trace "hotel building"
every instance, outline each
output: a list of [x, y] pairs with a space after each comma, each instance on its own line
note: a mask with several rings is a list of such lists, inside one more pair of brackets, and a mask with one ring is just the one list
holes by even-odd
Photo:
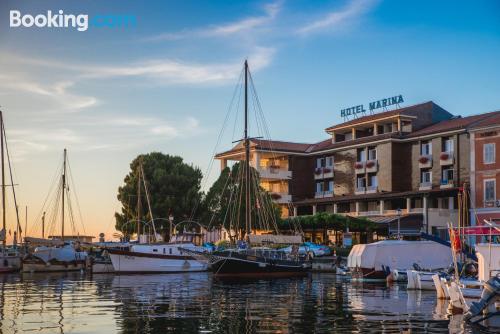
[[[408, 236], [417, 235], [422, 231], [445, 237], [447, 221], [457, 221], [457, 190], [465, 183], [471, 183], [471, 139], [472, 128], [493, 117], [498, 117], [499, 112], [465, 117], [455, 116], [431, 101], [416, 105], [359, 117], [325, 128], [329, 138], [320, 142], [311, 144], [276, 141], [251, 140], [251, 163], [260, 173], [262, 186], [273, 193], [277, 203], [282, 207], [282, 216], [314, 214], [318, 212], [329, 212], [367, 218], [377, 223], [386, 224], [390, 233], [396, 233], [398, 217], [401, 223], [401, 233]], [[242, 160], [244, 152], [241, 143], [229, 151], [218, 154], [215, 158], [220, 159], [222, 169], [227, 165], [227, 160]]]

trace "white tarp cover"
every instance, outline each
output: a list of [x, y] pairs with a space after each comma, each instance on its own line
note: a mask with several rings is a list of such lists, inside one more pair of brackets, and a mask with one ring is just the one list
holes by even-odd
[[482, 281], [487, 281], [492, 277], [500, 273], [500, 244], [488, 243], [483, 243], [481, 244], [476, 244], [476, 254], [478, 258], [478, 279]]
[[77, 260], [85, 260], [87, 256], [87, 252], [78, 252], [74, 249], [72, 245], [67, 245], [63, 247], [51, 247], [41, 246], [36, 248], [33, 254], [35, 256], [47, 263], [48, 262], [53, 259], [58, 261], [65, 262], [69, 262]]
[[377, 271], [382, 270], [382, 265], [393, 269], [405, 270], [413, 268], [413, 264], [416, 263], [423, 269], [436, 269], [448, 267], [452, 262], [451, 248], [432, 241], [413, 241], [391, 240], [385, 240], [370, 244], [356, 245], [352, 248], [348, 258], [348, 265], [351, 269], [357, 267], [362, 268], [373, 269]]
[[298, 235], [257, 235], [250, 234], [249, 237], [249, 242], [252, 244], [263, 244], [267, 243], [284, 244], [298, 244], [302, 243], [302, 236]]

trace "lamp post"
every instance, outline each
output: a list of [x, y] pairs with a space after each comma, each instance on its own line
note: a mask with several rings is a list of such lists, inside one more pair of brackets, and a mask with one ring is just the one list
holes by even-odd
[[170, 213], [168, 218], [169, 222], [169, 237], [171, 240], [173, 232], [172, 229], [174, 218], [173, 214], [171, 213]]
[[401, 213], [402, 211], [399, 207], [396, 211], [398, 219], [398, 224], [397, 237], [399, 241], [401, 239], [400, 230], [400, 223]]

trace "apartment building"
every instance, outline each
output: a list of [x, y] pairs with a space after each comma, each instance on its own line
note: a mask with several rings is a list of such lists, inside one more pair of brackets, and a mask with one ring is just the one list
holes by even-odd
[[500, 114], [495, 113], [492, 117], [477, 123], [470, 129], [471, 163], [471, 199], [472, 203], [471, 216], [471, 222], [475, 225], [484, 225], [484, 220], [490, 221], [500, 221], [500, 199], [497, 197], [500, 192]]
[[[419, 234], [421, 230], [445, 236], [447, 221], [457, 221], [457, 195], [460, 187], [471, 180], [471, 139], [472, 127], [487, 121], [498, 113], [483, 114], [467, 117], [455, 116], [431, 101], [411, 106], [359, 117], [325, 128], [328, 139], [313, 144], [276, 141], [252, 140], [251, 149], [252, 165], [259, 170], [263, 187], [278, 195], [275, 200], [282, 206], [282, 216], [313, 214], [320, 212], [330, 212], [353, 216], [366, 217], [374, 222], [387, 225], [390, 233], [396, 233], [397, 221], [401, 222], [400, 233], [409, 236]], [[243, 146], [239, 144], [231, 150], [217, 155], [222, 167], [226, 166], [228, 160], [241, 160], [243, 156]]]

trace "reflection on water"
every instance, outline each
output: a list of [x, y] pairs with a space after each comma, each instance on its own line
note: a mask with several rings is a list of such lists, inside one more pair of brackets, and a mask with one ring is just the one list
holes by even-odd
[[436, 300], [434, 292], [409, 291], [403, 286], [391, 286], [355, 283], [329, 274], [314, 274], [304, 278], [231, 282], [214, 280], [210, 273], [171, 274], [165, 275], [98, 275], [90, 276], [78, 273], [59, 274], [31, 274], [7, 276], [0, 276], [1, 292], [0, 305], [1, 333], [24, 332], [51, 333], [183, 333], [196, 332], [231, 333], [278, 332], [283, 333], [408, 332], [470, 332], [456, 316], [450, 320], [446, 315], [447, 304]]

